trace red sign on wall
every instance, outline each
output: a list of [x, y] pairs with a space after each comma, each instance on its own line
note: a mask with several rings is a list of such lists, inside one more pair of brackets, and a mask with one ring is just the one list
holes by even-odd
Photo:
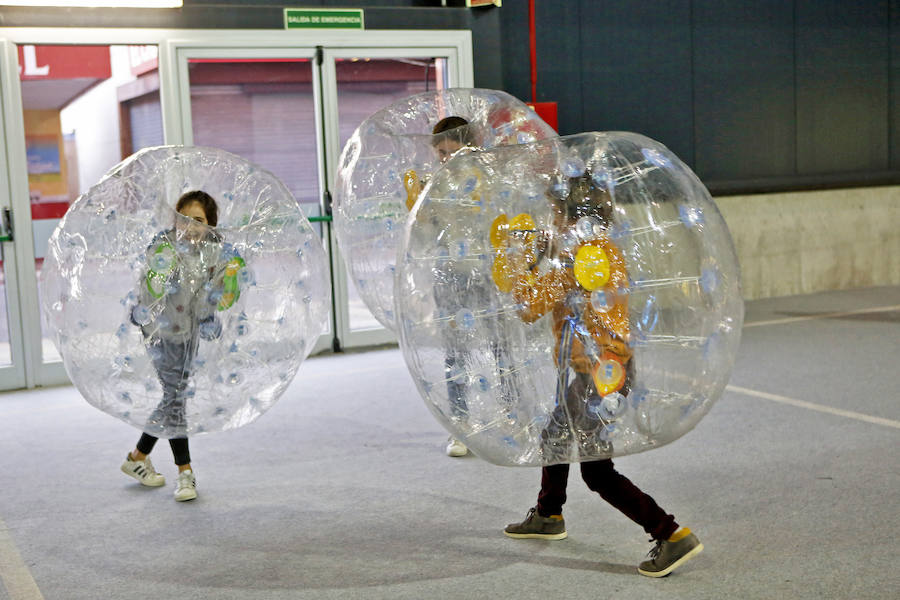
[[108, 79], [111, 75], [109, 46], [86, 46], [18, 45], [18, 64], [20, 80], [73, 79], [77, 78]]

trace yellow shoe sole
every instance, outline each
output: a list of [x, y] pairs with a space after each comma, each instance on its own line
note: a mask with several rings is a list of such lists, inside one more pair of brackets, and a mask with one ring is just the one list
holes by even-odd
[[509, 537], [517, 539], [536, 539], [559, 540], [567, 538], [567, 531], [556, 534], [551, 534], [529, 533], [528, 534], [512, 533], [504, 531], [504, 534]]
[[666, 576], [686, 562], [701, 552], [704, 548], [703, 544], [700, 543], [679, 559], [670, 565], [664, 570], [656, 572], [645, 571], [638, 567], [638, 572], [645, 576], [658, 578]]

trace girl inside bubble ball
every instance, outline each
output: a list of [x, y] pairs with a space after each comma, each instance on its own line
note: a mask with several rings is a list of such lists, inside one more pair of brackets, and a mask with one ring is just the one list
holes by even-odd
[[162, 388], [162, 398], [148, 420], [134, 450], [129, 452], [120, 470], [147, 486], [156, 487], [165, 485], [165, 478], [155, 470], [148, 456], [159, 438], [147, 432], [167, 435], [179, 473], [175, 493], [175, 501], [193, 500], [197, 497], [195, 477], [191, 465], [185, 413], [188, 383], [200, 338], [211, 341], [221, 336], [222, 325], [215, 313], [231, 307], [239, 295], [234, 274], [244, 265], [240, 256], [224, 254], [223, 239], [215, 229], [218, 219], [218, 208], [215, 200], [206, 192], [195, 190], [183, 194], [177, 201], [174, 227], [157, 234], [146, 251], [145, 270], [136, 290], [137, 304], [131, 308], [131, 322], [140, 328], [144, 342]]

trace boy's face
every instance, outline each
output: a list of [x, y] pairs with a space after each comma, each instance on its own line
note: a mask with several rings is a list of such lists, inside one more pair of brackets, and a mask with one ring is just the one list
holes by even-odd
[[462, 144], [456, 140], [447, 138], [446, 138], [434, 145], [435, 151], [441, 163], [442, 164], [446, 163], [453, 154], [462, 148]]

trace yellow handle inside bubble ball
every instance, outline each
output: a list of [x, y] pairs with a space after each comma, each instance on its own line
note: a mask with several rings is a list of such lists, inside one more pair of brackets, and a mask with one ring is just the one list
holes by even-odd
[[610, 278], [610, 266], [608, 257], [603, 249], [592, 245], [585, 245], [578, 250], [575, 257], [573, 269], [576, 280], [583, 288], [589, 291], [593, 291], [606, 285]]
[[509, 228], [509, 220], [505, 214], [500, 214], [492, 223], [489, 235], [491, 246], [496, 249], [499, 249], [508, 245]]
[[531, 215], [527, 213], [521, 213], [510, 221], [509, 228], [510, 234], [516, 234], [520, 237], [518, 238], [528, 242], [532, 241], [536, 227], [535, 221]]
[[499, 250], [492, 266], [492, 278], [499, 291], [509, 294], [517, 283], [522, 282], [528, 285], [532, 285], [537, 281], [534, 273], [523, 265], [515, 266], [511, 263], [504, 249], [515, 243], [525, 246], [525, 254], [520, 260], [524, 259], [525, 263], [531, 264], [535, 262], [535, 250], [531, 244], [535, 237], [534, 231], [536, 226], [533, 217], [526, 213], [521, 213], [510, 221], [504, 213], [494, 219], [490, 229], [489, 236], [492, 247]]
[[403, 181], [406, 192], [407, 193], [406, 206], [408, 210], [412, 210], [413, 207], [421, 191], [422, 185], [415, 170], [412, 169], [405, 172], [403, 176]]
[[597, 362], [594, 365], [591, 372], [597, 393], [601, 396], [607, 395], [619, 390], [623, 387], [626, 375], [625, 368], [620, 360], [607, 354]]
[[499, 291], [503, 293], [510, 293], [514, 287], [515, 279], [505, 253], [501, 251], [495, 258], [492, 268], [492, 278]]

